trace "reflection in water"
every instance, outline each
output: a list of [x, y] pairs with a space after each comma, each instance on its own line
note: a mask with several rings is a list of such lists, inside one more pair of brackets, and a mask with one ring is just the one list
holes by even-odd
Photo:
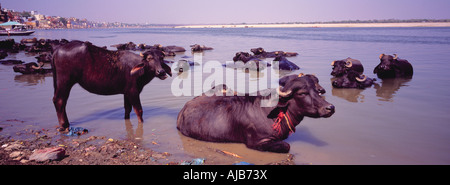
[[378, 100], [382, 101], [393, 102], [394, 100], [393, 101], [394, 96], [399, 89], [403, 86], [408, 86], [406, 83], [412, 80], [409, 78], [394, 78], [392, 79], [382, 79], [381, 86], [379, 84], [375, 84], [376, 94], [377, 97], [380, 97], [380, 99]]
[[337, 97], [342, 98], [350, 102], [357, 103], [363, 103], [364, 101], [365, 96], [362, 94], [361, 94], [365, 89], [347, 88], [334, 88], [333, 86], [332, 91], [332, 95]]
[[264, 70], [260, 71], [250, 70], [242, 70], [246, 73], [250, 73], [249, 74], [250, 79], [255, 79], [255, 80], [257, 79], [264, 78], [265, 74], [264, 72], [265, 72]]
[[[185, 136], [178, 131], [178, 134], [180, 138], [182, 143], [183, 151], [189, 155], [197, 157], [206, 158], [209, 163], [216, 164], [231, 164], [243, 161], [258, 165], [267, 164], [287, 160], [290, 154], [275, 153], [269, 152], [263, 152], [255, 150], [249, 149], [244, 144], [240, 143], [222, 143], [201, 141]], [[226, 154], [227, 153], [235, 154], [240, 157]]]
[[[338, 88], [332, 87], [332, 95], [337, 97], [342, 98], [350, 102], [357, 103], [363, 103], [364, 101], [365, 96], [362, 94], [361, 93], [366, 89], [350, 88]], [[332, 78], [330, 79], [331, 83], [337, 79], [338, 78]]]
[[140, 144], [142, 143], [143, 139], [143, 124], [142, 122], [138, 122], [138, 125], [135, 132], [134, 132], [132, 124], [130, 120], [131, 119], [125, 119], [125, 126], [127, 134], [127, 139], [137, 143]]
[[298, 126], [297, 127], [297, 134], [291, 136], [286, 140], [289, 142], [300, 141], [314, 145], [320, 147], [326, 146], [329, 144], [323, 140], [320, 139], [313, 134], [306, 126], [300, 126], [302, 125]]
[[[381, 85], [377, 83], [374, 83], [374, 87], [376, 90], [376, 97], [380, 97], [379, 101], [393, 102], [394, 100], [393, 101], [394, 96], [399, 89], [404, 86], [408, 86], [406, 83], [412, 80], [409, 78], [393, 78], [391, 79], [382, 79], [381, 81]], [[335, 96], [342, 98], [350, 102], [359, 103], [363, 103], [365, 98], [365, 95], [361, 94], [365, 89], [348, 89], [334, 88], [333, 86], [332, 91], [332, 95]], [[331, 78], [330, 80], [332, 83], [335, 79], [336, 78]]]
[[29, 74], [17, 75], [14, 77], [14, 81], [17, 82], [21, 83], [25, 83], [25, 85], [30, 86], [31, 86], [39, 84], [43, 84], [45, 81], [45, 77], [51, 77], [52, 75], [52, 73], [47, 73], [49, 74]]

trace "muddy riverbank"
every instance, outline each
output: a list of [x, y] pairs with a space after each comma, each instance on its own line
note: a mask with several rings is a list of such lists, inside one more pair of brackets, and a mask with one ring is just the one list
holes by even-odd
[[[104, 136], [97, 136], [94, 132], [90, 132], [77, 136], [67, 136], [66, 133], [59, 132], [55, 129], [36, 128], [24, 121], [13, 119], [0, 121], [0, 165], [175, 165], [192, 164], [192, 161], [198, 161], [198, 159], [193, 159], [187, 158], [183, 160], [171, 158], [172, 154], [168, 152], [161, 152], [155, 151], [148, 147], [142, 146], [139, 142], [123, 139], [115, 139]], [[61, 158], [54, 160], [47, 160], [39, 162], [34, 160], [30, 160], [30, 156], [38, 150], [56, 147], [64, 149], [64, 154]], [[269, 163], [269, 165], [290, 165], [294, 164], [292, 154], [286, 154], [286, 159], [277, 162]], [[206, 165], [211, 165], [218, 164], [217, 162], [202, 158], [199, 164]], [[224, 158], [236, 158], [235, 161], [239, 158], [223, 151], [216, 151], [222, 154]], [[4, 134], [6, 129], [11, 130], [15, 130], [15, 134]]]

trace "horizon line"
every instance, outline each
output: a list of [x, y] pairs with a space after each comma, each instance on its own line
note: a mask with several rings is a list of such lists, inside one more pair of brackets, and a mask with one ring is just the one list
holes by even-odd
[[259, 23], [251, 22], [242, 22], [236, 23], [238, 22], [230, 23], [131, 23], [121, 22], [124, 24], [151, 25], [178, 25], [182, 26], [191, 25], [243, 25], [247, 24], [250, 25], [254, 25], [281, 24], [328, 24], [351, 23], [417, 23], [428, 22], [432, 23], [441, 22], [450, 22], [450, 18], [442, 19], [428, 19], [422, 18], [424, 19], [378, 19], [358, 20], [360, 19], [352, 20], [329, 21], [310, 21], [306, 22], [298, 21], [274, 22], [257, 22]]

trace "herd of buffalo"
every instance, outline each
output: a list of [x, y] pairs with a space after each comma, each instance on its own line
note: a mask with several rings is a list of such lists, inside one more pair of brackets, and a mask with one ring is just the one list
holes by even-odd
[[[12, 39], [0, 41], [0, 59], [4, 59], [8, 54], [23, 51], [36, 54], [37, 62], [26, 63], [16, 60], [0, 60], [1, 64], [15, 64], [13, 70], [22, 74], [47, 73], [53, 73], [54, 96], [53, 101], [57, 114], [60, 132], [68, 129], [70, 125], [66, 113], [66, 105], [72, 87], [77, 83], [86, 90], [95, 94], [104, 95], [123, 94], [124, 99], [125, 119], [129, 119], [131, 110], [134, 109], [139, 122], [143, 122], [143, 112], [140, 100], [140, 94], [144, 86], [150, 82], [155, 77], [163, 80], [172, 75], [172, 70], [167, 64], [170, 62], [163, 59], [167, 56], [175, 56], [177, 52], [182, 52], [186, 51], [183, 47], [175, 46], [150, 45], [129, 43], [113, 45], [118, 50], [109, 50], [105, 47], [98, 47], [89, 42], [76, 41], [40, 39], [24, 39], [18, 44]], [[329, 117], [333, 115], [336, 107], [320, 96], [326, 92], [319, 84], [317, 76], [300, 74], [285, 76], [279, 80], [280, 87], [274, 89], [272, 94], [251, 96], [247, 94], [240, 96], [221, 96], [220, 93], [212, 95], [203, 94], [187, 102], [178, 114], [177, 121], [177, 129], [184, 135], [201, 140], [216, 142], [236, 142], [243, 143], [249, 148], [258, 150], [283, 153], [288, 152], [290, 148], [289, 144], [283, 141], [292, 133], [305, 116], [314, 118]], [[374, 84], [375, 78], [369, 78], [364, 74], [364, 67], [359, 60], [348, 58], [341, 60], [336, 60], [331, 63], [332, 69], [331, 75], [335, 77], [332, 81], [332, 86], [336, 88], [356, 88], [363, 89]], [[237, 52], [233, 58], [235, 62], [243, 63], [245, 69], [250, 67], [245, 64], [252, 64], [258, 70], [272, 65], [264, 61], [265, 58], [273, 58], [280, 70], [297, 70], [301, 68], [289, 61], [287, 57], [298, 56], [295, 52], [274, 51], [268, 52], [261, 48], [255, 48], [250, 50], [253, 54], [246, 52]], [[413, 78], [413, 67], [407, 60], [399, 58], [396, 54], [392, 55], [380, 54], [380, 62], [373, 71], [379, 79], [394, 78]], [[277, 97], [279, 102], [273, 107], [261, 106], [262, 101], [271, 99], [274, 93]], [[191, 52], [200, 52], [214, 48], [196, 44], [191, 46]], [[217, 85], [211, 91], [231, 91], [224, 85]], [[44, 63], [50, 63], [51, 68], [44, 68]], [[132, 51], [141, 51], [140, 55]]]

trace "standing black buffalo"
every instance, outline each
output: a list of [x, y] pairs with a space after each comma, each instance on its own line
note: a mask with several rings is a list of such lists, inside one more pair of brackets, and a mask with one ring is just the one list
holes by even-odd
[[53, 60], [52, 65], [53, 69], [54, 89], [54, 95], [53, 99], [61, 131], [69, 127], [69, 123], [65, 109], [71, 88], [77, 83], [89, 92], [101, 95], [105, 95], [124, 94], [125, 119], [129, 119], [132, 106], [137, 114], [139, 122], [143, 122], [142, 115], [143, 113], [139, 96], [144, 86], [150, 82], [155, 77], [162, 79], [167, 78], [167, 74], [171, 75], [171, 68], [163, 62], [164, 54], [159, 50], [149, 50], [140, 56], [128, 51], [111, 51], [95, 46], [88, 42], [73, 41], [58, 48], [53, 54]]
[[274, 107], [261, 107], [261, 102], [270, 98], [270, 96], [215, 96], [208, 96], [204, 94], [187, 102], [180, 112], [177, 119], [177, 127], [183, 135], [201, 140], [216, 142], [234, 142], [245, 143], [247, 147], [258, 150], [285, 153], [290, 150], [290, 145], [282, 140], [287, 138], [291, 132], [295, 132], [295, 127], [303, 120], [304, 116], [316, 118], [323, 117], [330, 117], [335, 111], [335, 107], [323, 99], [319, 94], [316, 87], [315, 82], [309, 74], [304, 76], [295, 78], [290, 78], [286, 81], [284, 86], [277, 89], [279, 96], [278, 104]]
[[394, 78], [398, 77], [407, 78], [412, 78], [413, 74], [413, 68], [412, 66], [407, 60], [403, 59], [399, 59], [397, 55], [395, 53], [394, 56], [382, 54], [379, 56], [380, 60], [380, 64], [376, 66], [374, 70], [374, 74], [377, 74], [378, 78], [384, 79], [385, 78]]
[[344, 75], [345, 74], [349, 71], [355, 71], [361, 74], [365, 71], [364, 70], [363, 66], [359, 60], [353, 59], [349, 57], [346, 59], [340, 60], [336, 60], [331, 63], [331, 66], [333, 66], [331, 74], [333, 76], [339, 77]]

